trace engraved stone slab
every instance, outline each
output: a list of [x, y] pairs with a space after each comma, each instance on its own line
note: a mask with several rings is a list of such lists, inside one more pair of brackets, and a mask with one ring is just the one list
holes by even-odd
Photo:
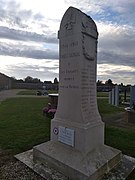
[[58, 35], [59, 39], [60, 51], [59, 57], [60, 61], [59, 72], [59, 94], [57, 110], [54, 118], [51, 122], [51, 139], [50, 141], [33, 148], [33, 158], [35, 162], [41, 161], [43, 164], [47, 162], [50, 167], [54, 168], [64, 174], [70, 179], [79, 179], [77, 180], [87, 179], [91, 180], [95, 179], [99, 179], [106, 173], [120, 162], [121, 158], [121, 151], [104, 145], [104, 124], [101, 119], [97, 106], [96, 91], [96, 78], [97, 56], [97, 42], [98, 34], [96, 25], [91, 18], [76, 8], [70, 7], [65, 13], [62, 19]]
[[96, 82], [97, 60], [97, 42], [98, 34], [96, 25], [94, 21], [88, 16], [76, 8], [70, 7], [66, 12], [63, 17], [60, 25], [60, 29], [58, 33], [59, 43], [59, 57], [60, 61], [59, 66], [59, 95], [58, 102], [57, 111], [54, 118], [51, 122], [51, 141], [59, 141], [59, 135], [54, 133], [53, 129], [56, 127], [57, 128], [60, 126], [66, 127], [75, 131], [75, 135], [74, 139], [75, 143], [74, 148], [79, 149], [77, 150], [88, 152], [93, 149], [97, 146], [104, 144], [104, 124], [101, 119], [98, 109], [97, 105], [96, 92]]
[[59, 141], [65, 144], [72, 146], [74, 146], [74, 130], [64, 127], [60, 126], [59, 127], [58, 141]]
[[130, 106], [132, 109], [133, 106], [134, 101], [135, 103], [135, 86], [131, 86], [130, 89]]
[[60, 59], [59, 76], [59, 95], [58, 106], [56, 116], [57, 119], [64, 119], [64, 121], [71, 121], [81, 123], [87, 123], [93, 121], [100, 121], [100, 116], [98, 112], [96, 98], [96, 77], [97, 55], [97, 42], [98, 34], [97, 30], [96, 25], [92, 19], [80, 11], [71, 7], [70, 7], [63, 17], [61, 23], [59, 33], [58, 32], [60, 50], [59, 59]]
[[117, 84], [115, 87], [115, 106], [119, 106], [119, 86]]

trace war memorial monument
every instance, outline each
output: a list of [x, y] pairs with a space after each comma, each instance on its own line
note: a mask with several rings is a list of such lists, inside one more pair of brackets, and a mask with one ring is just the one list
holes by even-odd
[[[69, 7], [63, 16], [58, 34], [59, 42], [59, 94], [57, 110], [53, 120], [51, 120], [51, 137], [50, 141], [44, 143], [33, 147], [32, 153], [34, 166], [38, 163], [56, 170], [65, 176], [65, 178], [75, 180], [97, 180], [101, 178], [112, 169], [121, 161], [122, 155], [121, 151], [104, 144], [104, 124], [99, 113], [97, 105], [96, 90], [97, 59], [97, 52], [98, 34], [96, 25], [92, 18], [75, 8]], [[40, 170], [39, 173], [42, 174], [44, 170]], [[53, 178], [48, 175], [48, 179], [53, 179]]]

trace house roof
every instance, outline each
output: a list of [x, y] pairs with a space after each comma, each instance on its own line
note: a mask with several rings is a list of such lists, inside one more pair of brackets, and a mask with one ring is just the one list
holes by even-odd
[[3, 76], [10, 79], [10, 77], [2, 73], [0, 73], [0, 76]]

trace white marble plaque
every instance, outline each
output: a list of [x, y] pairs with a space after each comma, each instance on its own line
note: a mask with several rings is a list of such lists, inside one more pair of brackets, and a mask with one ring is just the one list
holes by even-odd
[[74, 131], [75, 130], [71, 129], [65, 127], [59, 126], [59, 128], [58, 141], [59, 141], [65, 144], [69, 145], [73, 147], [74, 145]]

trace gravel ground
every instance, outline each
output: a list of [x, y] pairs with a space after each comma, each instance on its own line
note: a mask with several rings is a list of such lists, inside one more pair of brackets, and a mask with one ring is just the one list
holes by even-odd
[[0, 150], [0, 180], [44, 180], [43, 178], [34, 172], [32, 170], [22, 163], [14, 158], [13, 155], [9, 154], [11, 153], [6, 151]]

